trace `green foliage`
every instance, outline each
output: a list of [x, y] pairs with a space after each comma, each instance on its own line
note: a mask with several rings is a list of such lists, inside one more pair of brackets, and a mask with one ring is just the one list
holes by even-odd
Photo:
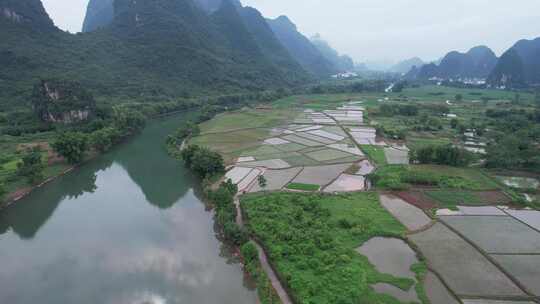
[[381, 147], [369, 145], [361, 145], [361, 147], [362, 151], [366, 153], [368, 157], [378, 165], [384, 165], [387, 163], [386, 158], [384, 151], [385, 150]]
[[86, 134], [79, 132], [64, 132], [59, 134], [58, 134], [54, 141], [51, 145], [56, 152], [66, 158], [69, 163], [73, 164], [77, 164], [83, 161], [84, 156], [88, 149], [88, 137]]
[[419, 110], [418, 107], [419, 106], [407, 104], [389, 104], [385, 103], [380, 106], [379, 110], [381, 115], [386, 116], [402, 115], [403, 116], [414, 116], [418, 115]]
[[525, 168], [540, 171], [540, 155], [538, 149], [530, 138], [523, 134], [523, 132], [517, 132], [515, 133], [506, 135], [493, 144], [489, 145], [487, 148], [486, 166], [490, 168]]
[[485, 176], [476, 169], [471, 169], [442, 166], [413, 166], [393, 165], [381, 166], [373, 173], [369, 175], [369, 179], [375, 187], [380, 189], [401, 190], [406, 190], [413, 186], [429, 186], [447, 189], [484, 190], [496, 189], [497, 185], [493, 180]]
[[224, 172], [225, 168], [224, 163], [222, 156], [218, 153], [212, 151], [207, 148], [194, 145], [190, 145], [181, 151], [181, 156], [186, 166], [190, 169], [200, 178], [210, 178], [215, 175]]
[[32, 185], [44, 179], [44, 173], [45, 165], [42, 158], [41, 150], [38, 148], [33, 148], [32, 150], [24, 154], [22, 158], [22, 161], [17, 164], [17, 174], [20, 176], [25, 177], [30, 185]]
[[180, 145], [185, 139], [192, 137], [197, 136], [200, 134], [200, 130], [199, 125], [195, 123], [192, 121], [188, 121], [178, 128], [174, 134], [168, 136], [167, 139], [167, 144], [171, 146], [176, 147]]
[[228, 180], [222, 183], [217, 190], [212, 191], [210, 190], [207, 194], [208, 199], [215, 207], [216, 212], [215, 215], [216, 220], [222, 229], [224, 238], [238, 246], [245, 244], [248, 240], [248, 236], [246, 232], [236, 224], [237, 210], [234, 202], [234, 198], [238, 190], [237, 186]]
[[321, 186], [312, 184], [294, 183], [289, 183], [286, 188], [291, 190], [310, 191], [317, 191], [321, 188], [319, 187]]
[[[0, 19], [0, 41], [4, 42], [0, 46], [0, 78], [4, 80], [0, 84], [0, 100], [14, 104], [24, 101], [31, 92], [32, 85], [42, 77], [68, 79], [79, 82], [98, 96], [125, 98], [172, 98], [189, 94], [196, 96], [256, 91], [266, 88], [285, 87], [294, 84], [302, 84], [310, 79], [298, 65], [281, 64], [280, 68], [255, 48], [254, 52], [248, 53], [238, 51], [248, 45], [229, 42], [224, 36], [233, 36], [240, 31], [248, 32], [240, 17], [236, 20], [239, 28], [229, 27], [223, 28], [214, 23], [211, 16], [204, 14], [188, 1], [151, 1], [139, 2], [135, 5], [128, 5], [126, 1], [119, 1], [119, 6], [126, 6], [110, 27], [89, 33], [74, 35], [56, 29], [51, 25], [43, 32], [40, 27], [32, 27], [9, 21], [5, 18]], [[45, 12], [38, 13], [33, 9], [25, 8], [17, 11], [32, 21], [50, 20]], [[135, 15], [145, 15], [147, 22], [144, 27], [135, 26]], [[238, 17], [237, 12], [231, 10], [229, 18]], [[253, 38], [248, 33], [241, 36], [253, 42]], [[15, 4], [21, 1], [9, 1]], [[34, 13], [40, 17], [33, 18]]]
[[259, 260], [258, 255], [258, 251], [256, 247], [253, 243], [249, 242], [244, 244], [241, 248], [241, 253], [244, 259], [244, 263], [245, 269], [250, 275], [252, 279], [256, 282], [257, 291], [261, 304], [282, 304], [280, 299], [273, 287], [265, 271], [262, 267]]
[[440, 204], [438, 205], [442, 208], [457, 209], [457, 205], [482, 205], [483, 203], [481, 199], [473, 192], [465, 191], [457, 191], [440, 190], [436, 191], [429, 191], [425, 192], [428, 196], [432, 198]]
[[459, 120], [455, 118], [453, 118], [450, 123], [452, 129], [456, 129], [457, 128], [459, 124]]
[[113, 127], [107, 127], [96, 131], [90, 134], [90, 139], [89, 137], [90, 144], [93, 148], [101, 152], [105, 152], [109, 150], [122, 138], [122, 134], [117, 128]]
[[454, 98], [455, 101], [460, 102], [463, 100], [463, 95], [461, 94], [456, 94]]
[[458, 147], [448, 144], [450, 145], [435, 145], [425, 146], [413, 151], [412, 159], [422, 164], [433, 164], [455, 166], [467, 166], [473, 159], [472, 153]]
[[258, 184], [261, 189], [265, 189], [267, 186], [267, 180], [264, 175], [259, 175], [258, 178]]
[[145, 127], [146, 122], [146, 118], [141, 112], [126, 107], [122, 107], [118, 106], [113, 108], [113, 112], [112, 117], [116, 128], [121, 131], [124, 136], [132, 135], [140, 131]]
[[287, 286], [291, 296], [296, 303], [400, 303], [390, 296], [375, 293], [369, 285], [384, 282], [406, 290], [414, 284], [411, 280], [378, 273], [365, 257], [357, 253], [354, 248], [374, 236], [401, 236], [406, 229], [381, 207], [375, 193], [361, 193], [333, 196], [315, 194], [273, 193], [261, 195], [251, 195], [243, 197], [241, 204], [246, 216], [248, 228], [263, 244], [282, 282]]
[[248, 242], [241, 247], [241, 252], [244, 259], [246, 263], [250, 263], [258, 259], [258, 251], [256, 247], [253, 243], [249, 242]]

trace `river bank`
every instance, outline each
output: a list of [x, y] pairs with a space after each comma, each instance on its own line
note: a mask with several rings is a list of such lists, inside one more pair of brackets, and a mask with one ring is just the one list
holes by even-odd
[[[66, 176], [62, 176], [37, 189], [0, 214], [0, 245], [5, 266], [0, 271], [0, 281], [7, 282], [0, 287], [0, 302], [31, 303], [38, 297], [41, 303], [141, 303], [204, 303], [253, 304], [257, 301], [255, 291], [247, 287], [242, 269], [227, 252], [218, 237], [212, 214], [200, 199], [195, 180], [178, 162], [167, 155], [162, 140], [189, 117], [181, 115], [151, 121], [143, 132], [108, 152], [89, 161]], [[61, 292], [49, 292], [62, 285]]]

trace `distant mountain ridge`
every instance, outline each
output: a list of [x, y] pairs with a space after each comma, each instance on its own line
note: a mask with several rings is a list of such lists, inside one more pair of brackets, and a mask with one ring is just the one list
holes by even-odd
[[85, 18], [83, 23], [82, 32], [91, 32], [108, 25], [111, 23], [114, 17], [114, 13], [113, 4], [114, 0], [90, 0], [88, 3]]
[[393, 66], [388, 70], [391, 72], [397, 73], [401, 73], [403, 74], [408, 72], [414, 67], [420, 68], [421, 67], [425, 64], [423, 60], [418, 57], [414, 57], [409, 59], [399, 62]]
[[540, 37], [532, 40], [520, 40], [502, 55], [489, 77], [488, 82], [492, 85], [496, 86], [515, 87], [520, 87], [530, 85], [540, 85]]
[[349, 56], [345, 55], [340, 55], [336, 50], [332, 48], [328, 42], [323, 39], [319, 34], [317, 34], [311, 38], [311, 41], [323, 56], [329, 61], [341, 72], [354, 71], [354, 61]]
[[315, 75], [322, 76], [327, 76], [335, 74], [340, 70], [335, 66], [314, 46], [310, 40], [298, 31], [296, 26], [287, 16], [281, 16], [275, 19], [267, 19], [267, 22], [276, 36], [282, 44], [295, 59], [308, 71]]
[[[319, 44], [318, 41], [312, 42], [297, 30], [296, 26], [285, 16], [273, 20], [267, 19], [264, 26], [262, 21], [265, 20], [257, 9], [249, 7], [243, 7], [239, 0], [192, 0], [195, 5], [211, 17], [220, 9], [225, 1], [236, 7], [240, 16], [243, 20], [247, 29], [251, 33], [264, 54], [281, 70], [286, 69], [289, 74], [293, 68], [295, 72], [291, 76], [306, 77], [298, 69], [298, 67], [318, 77], [326, 77], [345, 70], [351, 70], [354, 65], [351, 59], [347, 56], [339, 56], [329, 45]], [[112, 22], [113, 0], [90, 0], [82, 32], [90, 32], [105, 27]], [[223, 30], [218, 28], [217, 31]]]
[[[494, 52], [486, 46], [479, 46], [471, 48], [467, 53], [462, 53], [455, 51], [450, 52], [443, 58], [439, 64], [432, 63], [424, 65], [416, 71], [410, 71], [413, 72], [417, 72], [415, 76], [421, 79], [426, 79], [434, 77], [445, 79], [474, 78], [487, 78], [495, 66], [498, 60]], [[409, 73], [410, 75], [415, 73]]]

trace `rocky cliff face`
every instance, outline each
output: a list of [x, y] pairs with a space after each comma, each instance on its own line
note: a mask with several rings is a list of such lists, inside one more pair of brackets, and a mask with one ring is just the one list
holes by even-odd
[[95, 101], [92, 95], [77, 83], [73, 82], [53, 80], [44, 80], [35, 86], [32, 101], [33, 109], [40, 119], [45, 122], [56, 123], [71, 124], [86, 121], [93, 115], [96, 107]]
[[55, 29], [54, 24], [46, 12], [40, 0], [0, 0], [0, 19], [10, 22], [32, 27], [33, 29], [42, 31], [47, 30]]
[[304, 69], [310, 72], [314, 75], [325, 77], [329, 76], [338, 72], [338, 69], [314, 46], [310, 40], [298, 31], [296, 26], [287, 16], [281, 16], [275, 19], [267, 19], [267, 21], [275, 35], [295, 60], [301, 64]]
[[114, 15], [114, 11], [113, 4], [114, 0], [90, 0], [88, 4], [85, 18], [82, 31], [85, 32], [90, 32], [100, 28], [106, 27], [108, 25], [112, 22]]

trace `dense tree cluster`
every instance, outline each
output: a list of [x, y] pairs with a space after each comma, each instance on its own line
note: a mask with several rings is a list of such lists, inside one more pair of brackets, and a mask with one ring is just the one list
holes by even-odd
[[473, 159], [473, 155], [469, 152], [461, 148], [448, 144], [450, 145], [431, 145], [419, 148], [413, 152], [413, 160], [414, 160], [422, 164], [433, 164], [455, 166], [465, 166], [469, 164]]
[[62, 132], [56, 137], [55, 141], [51, 145], [56, 152], [64, 157], [69, 163], [73, 164], [77, 164], [83, 161], [86, 152], [88, 148], [88, 135], [80, 132]]
[[326, 94], [349, 93], [376, 92], [383, 92], [387, 88], [390, 83], [384, 80], [363, 80], [361, 81], [356, 81], [345, 83], [326, 83], [315, 86], [307, 89], [306, 93], [317, 94]]
[[234, 200], [238, 190], [237, 186], [228, 180], [222, 183], [217, 190], [210, 190], [207, 194], [208, 200], [214, 205], [216, 221], [222, 229], [223, 235], [225, 239], [240, 247], [248, 241], [248, 236], [246, 232], [236, 224], [237, 211]]
[[186, 167], [193, 171], [194, 174], [203, 179], [206, 178], [210, 178], [216, 174], [223, 173], [225, 169], [224, 164], [223, 158], [219, 153], [212, 151], [205, 147], [201, 147], [196, 145], [188, 145], [185, 149], [181, 151], [181, 157]]
[[487, 148], [486, 162], [486, 166], [492, 168], [511, 168], [516, 169], [518, 168], [540, 172], [540, 150], [538, 143], [540, 140], [540, 110], [533, 111], [520, 108], [513, 107], [509, 109], [487, 109], [486, 116], [490, 118], [489, 125], [491, 130], [488, 134], [491, 140]]
[[36, 147], [25, 153], [22, 158], [22, 161], [17, 164], [17, 174], [27, 179], [28, 183], [32, 185], [42, 180], [44, 175], [45, 165], [43, 161], [42, 152], [40, 148]]
[[389, 104], [385, 103], [380, 106], [379, 111], [381, 115], [386, 116], [402, 115], [403, 116], [414, 116], [418, 115], [419, 111], [419, 110], [418, 106], [414, 105], [406, 104]]

